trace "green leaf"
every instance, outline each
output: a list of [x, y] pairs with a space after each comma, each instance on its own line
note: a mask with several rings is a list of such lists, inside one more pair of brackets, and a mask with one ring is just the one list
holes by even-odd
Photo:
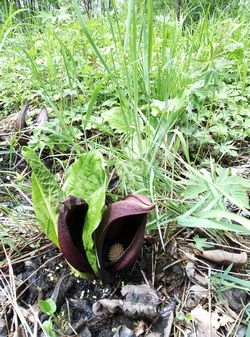
[[249, 234], [249, 230], [244, 227], [240, 225], [236, 225], [232, 223], [223, 221], [218, 221], [202, 218], [191, 216], [183, 217], [185, 216], [179, 216], [177, 219], [178, 224], [179, 224], [186, 227], [199, 228], [208, 228], [222, 230], [235, 232], [245, 234]]
[[49, 298], [45, 300], [40, 300], [38, 301], [40, 309], [43, 313], [45, 313], [49, 315], [53, 315], [56, 311], [57, 307], [56, 309], [56, 304], [53, 299]]
[[184, 109], [185, 103], [185, 97], [184, 95], [181, 97], [177, 97], [173, 99], [167, 99], [166, 101], [162, 101], [154, 99], [152, 101], [151, 106], [150, 104], [151, 110], [151, 114], [156, 117], [157, 116], [162, 115], [163, 113], [167, 116], [170, 114], [175, 114], [173, 113], [179, 112]]
[[90, 264], [94, 271], [97, 272], [96, 259], [96, 254], [92, 235], [100, 223], [102, 218], [102, 214], [105, 203], [105, 195], [107, 180], [102, 155], [97, 151], [93, 151], [82, 155], [71, 165], [70, 170], [64, 185], [63, 190], [66, 197], [70, 194], [84, 199], [88, 204], [89, 208], [85, 218], [85, 222], [83, 230], [83, 244]]
[[193, 239], [194, 243], [189, 244], [199, 250], [203, 251], [204, 248], [211, 248], [211, 244], [207, 243], [207, 238], [200, 238], [199, 235], [197, 235], [193, 237]]
[[27, 147], [23, 147], [23, 155], [25, 159], [30, 166], [32, 170], [32, 174], [31, 178], [32, 184], [32, 200], [37, 219], [43, 231], [48, 237], [52, 241], [59, 247], [57, 232], [57, 222], [59, 210], [58, 209], [59, 203], [62, 196], [62, 192], [57, 182], [55, 177], [46, 167], [42, 162], [35, 152]]
[[250, 185], [248, 181], [242, 177], [230, 175], [230, 170], [222, 168], [220, 169], [212, 169], [212, 173], [204, 169], [198, 171], [194, 169], [185, 163], [184, 165], [191, 171], [187, 175], [188, 179], [183, 180], [182, 183], [187, 186], [185, 193], [185, 198], [197, 198], [198, 195], [205, 192], [210, 194], [208, 200], [217, 198], [224, 202], [225, 198], [229, 201], [245, 211], [248, 215], [249, 202], [248, 198], [247, 191], [250, 187]]
[[218, 187], [225, 192], [245, 208], [249, 208], [249, 201], [248, 196], [246, 190], [250, 187], [248, 182], [243, 178], [238, 176], [229, 176], [228, 174], [230, 173], [226, 169], [227, 175], [220, 174], [219, 178], [218, 176], [215, 182]]
[[[109, 110], [105, 111], [101, 115], [106, 123], [107, 121], [111, 128], [116, 130], [116, 132], [129, 134], [134, 130], [135, 132], [136, 128], [136, 123], [132, 113], [130, 109], [126, 110], [126, 114], [120, 107], [114, 107]], [[143, 124], [141, 119], [138, 115], [139, 126], [137, 127], [141, 130], [143, 128]]]
[[223, 285], [227, 286], [229, 289], [233, 288], [242, 289], [246, 291], [250, 291], [250, 281], [242, 279], [239, 278], [229, 274], [232, 268], [232, 264], [229, 266], [228, 266], [226, 270], [222, 272], [218, 273], [214, 273], [211, 277], [211, 282], [212, 280], [215, 284], [218, 283], [219, 283], [220, 286]]
[[209, 211], [204, 214], [203, 213], [204, 218], [223, 218], [234, 221], [239, 223], [243, 226], [249, 230], [249, 234], [250, 232], [250, 220], [247, 219], [242, 216], [235, 214], [231, 212], [219, 210], [215, 210]]
[[250, 336], [250, 320], [249, 320], [247, 329], [246, 336]]
[[48, 336], [49, 337], [55, 337], [57, 336], [55, 331], [53, 331], [53, 325], [51, 320], [47, 320], [42, 323], [44, 324], [42, 324], [45, 331]]
[[176, 129], [175, 131], [174, 129], [174, 132], [178, 137], [181, 143], [183, 152], [188, 163], [190, 164], [189, 148], [183, 135], [184, 134], [180, 132], [180, 131]]
[[[201, 182], [200, 184], [195, 184], [195, 181], [193, 184], [189, 183], [187, 188], [184, 194], [184, 197], [190, 199], [198, 197], [200, 193], [206, 192], [208, 189], [208, 187], [206, 183], [202, 181]], [[186, 183], [184, 182], [183, 182], [184, 184]]]
[[187, 170], [186, 175], [188, 179], [182, 179], [182, 181], [181, 181], [183, 185], [187, 186], [186, 190], [184, 194], [184, 197], [189, 199], [196, 198], [200, 195], [199, 194], [209, 191], [210, 191], [209, 184], [206, 180], [201, 179], [191, 172], [188, 172]]
[[93, 92], [89, 102], [88, 105], [84, 122], [84, 128], [86, 128], [88, 123], [90, 119], [91, 114], [95, 103], [98, 95], [103, 84], [105, 80], [105, 78], [98, 83]]

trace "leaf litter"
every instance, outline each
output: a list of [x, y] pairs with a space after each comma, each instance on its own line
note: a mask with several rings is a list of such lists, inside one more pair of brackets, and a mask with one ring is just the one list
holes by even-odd
[[[46, 252], [42, 251], [42, 246], [47, 245], [47, 241], [40, 241], [41, 247], [33, 251], [23, 247], [23, 251], [27, 254], [24, 261], [17, 254], [13, 266], [12, 280], [8, 275], [11, 269], [11, 265], [6, 264], [6, 260], [0, 265], [1, 273], [1, 296], [8, 288], [8, 301], [1, 305], [0, 335], [10, 335], [14, 332], [24, 330], [20, 336], [32, 336], [29, 331], [37, 326], [36, 336], [42, 336], [42, 331], [38, 321], [43, 322], [46, 318], [40, 312], [37, 304], [39, 299], [52, 298], [56, 304], [58, 320], [52, 324], [59, 337], [63, 334], [74, 336], [95, 336], [99, 337], [118, 336], [141, 336], [167, 337], [185, 331], [191, 336], [207, 336], [209, 330], [216, 336], [227, 336], [229, 332], [242, 336], [246, 335], [247, 322], [245, 313], [249, 302], [249, 292], [243, 289], [232, 288], [221, 292], [222, 298], [218, 289], [210, 280], [211, 270], [219, 270], [223, 261], [228, 261], [227, 265], [234, 262], [239, 256], [244, 259], [240, 259], [242, 268], [238, 275], [246, 276], [247, 268], [245, 257], [249, 250], [240, 242], [247, 242], [238, 236], [233, 248], [231, 238], [229, 233], [225, 250], [220, 249], [219, 253], [213, 253], [209, 250], [202, 250], [212, 243], [205, 230], [197, 231], [199, 235], [207, 238], [197, 242], [202, 253], [197, 253], [196, 247], [190, 248], [180, 235], [175, 237], [174, 229], [172, 233], [174, 238], [171, 243], [167, 244], [165, 252], [155, 246], [158, 238], [154, 238], [154, 234], [147, 236], [142, 255], [135, 264], [121, 278], [126, 285], [123, 287], [120, 278], [116, 278], [114, 285], [106, 285], [96, 279], [82, 280], [72, 274], [56, 248]], [[139, 302], [140, 297], [136, 292], [129, 295], [130, 301], [123, 303], [127, 293], [122, 293], [122, 289], [135, 286], [133, 282], [143, 288], [152, 290], [157, 295], [159, 303], [149, 310], [149, 306]], [[119, 302], [119, 310], [97, 316], [93, 313], [93, 305], [103, 299]], [[183, 235], [187, 241], [192, 239], [193, 232], [184, 228]], [[25, 290], [20, 293], [16, 292], [18, 286], [14, 285], [17, 279], [25, 286]], [[209, 251], [218, 258], [211, 258], [206, 255]], [[15, 254], [8, 247], [8, 253], [10, 257]], [[156, 260], [156, 264], [152, 266], [152, 255]], [[164, 322], [164, 308], [166, 308], [166, 318]], [[204, 320], [212, 316], [205, 324]], [[180, 320], [180, 312], [184, 314]], [[200, 322], [200, 317], [205, 319]], [[176, 299], [182, 299], [180, 303]], [[9, 281], [3, 283], [4, 279]]]
[[[115, 285], [106, 285], [97, 280], [82, 280], [71, 274], [67, 265], [56, 249], [41, 255], [30, 257], [33, 264], [22, 262], [13, 265], [13, 271], [17, 279], [22, 281], [26, 286], [27, 290], [18, 296], [18, 305], [23, 315], [32, 327], [38, 318], [42, 322], [46, 319], [46, 315], [40, 313], [39, 316], [35, 316], [38, 298], [43, 299], [52, 298], [57, 306], [56, 316], [61, 317], [61, 322], [54, 322], [54, 328], [64, 334], [75, 336], [76, 332], [80, 335], [104, 337], [109, 336], [142, 336], [167, 337], [171, 336], [171, 332], [181, 329], [197, 336], [207, 336], [209, 321], [199, 321], [199, 317], [212, 317], [211, 325], [212, 337], [218, 337], [218, 332], [229, 331], [237, 320], [238, 315], [232, 316], [230, 311], [227, 315], [226, 306], [221, 310], [222, 314], [216, 310], [216, 302], [214, 302], [212, 312], [207, 309], [207, 301], [212, 292], [209, 286], [209, 280], [206, 275], [199, 272], [200, 279], [193, 276], [187, 290], [190, 295], [182, 302], [183, 312], [190, 313], [193, 323], [190, 328], [190, 320], [186, 319], [179, 322], [175, 320], [176, 313], [179, 309], [175, 297], [178, 293], [178, 286], [167, 294], [163, 294], [164, 282], [156, 277], [154, 285], [144, 284], [144, 278], [140, 272], [135, 274], [135, 270], [144, 270], [146, 277], [150, 280], [152, 270], [145, 269], [145, 262], [148, 267], [149, 261], [146, 259], [137, 261], [135, 267], [123, 277], [126, 283], [136, 281], [138, 285], [128, 284], [122, 286], [117, 278]], [[244, 306], [239, 307], [242, 298], [247, 305], [247, 293], [243, 291], [238, 296], [239, 300], [237, 308], [231, 305], [233, 312], [243, 311]], [[146, 240], [144, 249], [146, 254], [152, 253], [154, 245]], [[197, 263], [185, 261], [191, 266], [187, 269], [197, 273]], [[9, 308], [13, 307], [8, 314], [7, 323], [11, 321], [14, 307], [10, 300]], [[2, 321], [6, 316], [6, 306], [2, 311]], [[227, 298], [233, 297], [228, 293]], [[7, 329], [5, 324], [2, 330]], [[183, 292], [183, 284], [180, 288]], [[8, 324], [8, 330], [12, 329]]]
[[222, 325], [223, 328], [226, 324], [235, 322], [234, 321], [234, 319], [227, 315], [216, 310], [211, 313], [200, 306], [195, 307], [191, 312], [192, 318], [194, 325], [192, 334], [190, 336], [195, 337], [193, 336], [200, 337], [208, 337], [206, 336], [215, 337], [219, 337], [218, 330]]

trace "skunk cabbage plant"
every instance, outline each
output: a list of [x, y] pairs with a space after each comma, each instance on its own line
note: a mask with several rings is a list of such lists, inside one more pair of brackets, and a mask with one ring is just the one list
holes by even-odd
[[[83, 246], [87, 256], [87, 258], [94, 272], [97, 273], [96, 251], [94, 245], [93, 234], [101, 222], [105, 204], [105, 195], [107, 182], [103, 159], [102, 155], [97, 151], [92, 151], [82, 155], [70, 166], [69, 171], [66, 175], [63, 191], [66, 198], [70, 195], [84, 200], [89, 207], [81, 224], [82, 231], [82, 235], [78, 240], [82, 240]], [[78, 223], [79, 225], [79, 218]]]
[[48, 121], [48, 112], [46, 108], [47, 107], [43, 107], [38, 114], [36, 118], [36, 120], [31, 127], [32, 128], [28, 128], [28, 125], [26, 121], [28, 113], [29, 113], [29, 105], [27, 101], [25, 101], [25, 103], [22, 109], [18, 114], [16, 120], [16, 129], [21, 133], [19, 136], [18, 143], [22, 146], [23, 146], [27, 145], [32, 132], [31, 132], [35, 125], [42, 124], [47, 121]]
[[26, 122], [26, 117], [28, 113], [29, 107], [29, 105], [27, 101], [25, 101], [25, 103], [20, 113], [19, 112], [16, 120], [16, 128], [19, 130], [26, 128], [28, 126]]
[[92, 271], [104, 280], [110, 280], [109, 275], [123, 270], [132, 265], [140, 252], [143, 242], [147, 215], [154, 207], [147, 197], [140, 195], [129, 195], [124, 200], [118, 201], [108, 206], [105, 211], [105, 194], [107, 182], [102, 155], [96, 150], [82, 155], [73, 163], [65, 174], [65, 182], [62, 188], [58, 185], [54, 175], [48, 170], [33, 150], [23, 147], [23, 156], [32, 168], [32, 199], [37, 218], [44, 232], [60, 249], [65, 258], [74, 269], [82, 273], [91, 273]]
[[85, 200], [75, 197], [70, 195], [64, 202], [59, 214], [58, 221], [58, 235], [59, 245], [62, 253], [68, 262], [77, 270], [81, 272], [91, 272], [91, 268], [86, 255], [83, 245], [82, 235], [85, 218], [88, 210], [88, 206]]
[[140, 195], [129, 195], [123, 200], [114, 203], [107, 207], [103, 217], [102, 221], [95, 234], [97, 255], [98, 253], [99, 270], [106, 270], [110, 272], [117, 272], [125, 269], [135, 262], [135, 260], [139, 254], [143, 244], [147, 215], [154, 207], [147, 197]]
[[[95, 238], [95, 248], [97, 253], [98, 267], [98, 273], [100, 277], [105, 280], [110, 280], [109, 273], [122, 271], [132, 265], [140, 252], [143, 242], [147, 215], [154, 207], [147, 197], [140, 195], [128, 195], [125, 199], [109, 205], [103, 215], [101, 223], [96, 230], [94, 234]], [[84, 238], [82, 241], [81, 233], [84, 232], [84, 217], [86, 216], [88, 207], [87, 203], [83, 200], [70, 195], [64, 202], [59, 214], [58, 225], [58, 232], [60, 248], [67, 261], [77, 270], [81, 272], [89, 272], [91, 269], [83, 246]]]

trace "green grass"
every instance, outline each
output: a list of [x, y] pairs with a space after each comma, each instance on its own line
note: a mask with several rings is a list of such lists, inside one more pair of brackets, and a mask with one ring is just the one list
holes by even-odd
[[[210, 203], [217, 191], [215, 181], [205, 180], [210, 195], [201, 201], [198, 194], [191, 199], [183, 197], [187, 186], [181, 180], [191, 171], [202, 185], [204, 181], [199, 169], [208, 168], [213, 158], [220, 164], [222, 160], [236, 158], [249, 136], [250, 119], [248, 115], [249, 85], [249, 12], [240, 12], [232, 19], [229, 9], [209, 15], [204, 9], [199, 21], [194, 21], [190, 12], [182, 13], [179, 22], [172, 11], [163, 16], [158, 15], [152, 0], [147, 1], [147, 7], [140, 9], [135, 0], [128, 1], [127, 7], [122, 12], [115, 8], [104, 16], [90, 19], [84, 18], [75, 0], [69, 8], [62, 8], [52, 13], [40, 12], [25, 21], [12, 8], [2, 16], [0, 35], [0, 71], [2, 79], [0, 85], [0, 104], [2, 117], [19, 110], [24, 101], [28, 100], [33, 108], [32, 115], [44, 105], [49, 109], [50, 122], [35, 128], [29, 145], [39, 151], [46, 149], [53, 160], [52, 171], [57, 172], [66, 168], [72, 158], [87, 150], [98, 149], [104, 154], [108, 171], [116, 169], [120, 179], [118, 188], [109, 194], [114, 200], [132, 192], [146, 193], [158, 205], [148, 228], [158, 228], [161, 240], [164, 245], [163, 233], [168, 223], [176, 223], [179, 216], [191, 213], [196, 217], [202, 216], [194, 206], [200, 203], [211, 210], [216, 206]], [[223, 197], [245, 210], [245, 205], [238, 201], [231, 200], [223, 193]]]

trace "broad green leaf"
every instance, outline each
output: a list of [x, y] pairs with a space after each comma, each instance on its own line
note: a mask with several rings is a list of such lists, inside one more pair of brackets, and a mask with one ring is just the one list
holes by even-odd
[[43, 231], [48, 237], [52, 241], [59, 247], [57, 232], [57, 224], [59, 209], [59, 203], [61, 199], [62, 195], [62, 191], [57, 183], [55, 176], [50, 172], [42, 162], [35, 152], [27, 147], [23, 147], [23, 155], [25, 159], [30, 166], [32, 170], [32, 174], [31, 178], [32, 184], [32, 200], [37, 219]]
[[209, 190], [209, 186], [207, 182], [202, 179], [200, 179], [194, 175], [189, 173], [186, 174], [189, 179], [182, 179], [181, 183], [187, 186], [186, 190], [184, 194], [185, 198], [196, 198], [201, 193], [203, 193]]
[[45, 313], [49, 315], [53, 315], [56, 311], [57, 307], [56, 309], [56, 304], [53, 299], [49, 298], [45, 300], [39, 300], [38, 302], [40, 309], [43, 313]]
[[206, 183], [202, 182], [200, 183], [202, 184], [189, 184], [189, 185], [186, 190], [184, 194], [185, 198], [189, 198], [189, 199], [198, 197], [200, 193], [206, 192], [208, 188]]
[[206, 192], [210, 194], [212, 199], [220, 197], [222, 201], [225, 198], [237, 206], [242, 209], [249, 209], [249, 202], [248, 198], [247, 191], [250, 187], [249, 182], [245, 179], [241, 177], [237, 176], [230, 176], [230, 170], [221, 168], [216, 170], [212, 173], [211, 173], [204, 169], [197, 171], [185, 164], [191, 171], [187, 176], [189, 180], [186, 179], [181, 182], [188, 187], [185, 192], [185, 197], [190, 198], [194, 198], [198, 196], [198, 194]]
[[56, 337], [57, 335], [55, 331], [53, 329], [53, 324], [51, 320], [51, 319], [44, 321], [42, 324], [45, 331], [48, 337]]
[[102, 214], [105, 203], [105, 194], [107, 181], [102, 155], [97, 151], [93, 151], [82, 155], [71, 165], [69, 174], [67, 176], [63, 189], [65, 196], [71, 194], [76, 197], [83, 198], [88, 204], [89, 208], [85, 218], [85, 222], [83, 230], [83, 244], [90, 264], [94, 271], [97, 272], [96, 259], [96, 254], [92, 235], [100, 223], [102, 218]]
[[151, 114], [154, 116], [162, 115], [162, 114], [167, 112], [170, 113], [174, 113], [180, 111], [184, 108], [185, 104], [184, 96], [183, 96], [179, 98], [178, 97], [173, 99], [169, 99], [165, 101], [161, 101], [154, 99], [152, 101], [151, 106], [150, 104], [151, 110]]
[[238, 176], [220, 175], [216, 180], [215, 184], [216, 183], [220, 189], [224, 191], [245, 208], [249, 208], [249, 201], [248, 196], [246, 190], [250, 187], [248, 182], [243, 178]]
[[[135, 120], [131, 111], [132, 110], [126, 110], [124, 113], [120, 107], [114, 107], [109, 110], [105, 111], [101, 115], [106, 123], [107, 121], [111, 128], [116, 130], [116, 132], [130, 134], [132, 130], [136, 131], [136, 125]], [[143, 125], [141, 118], [138, 115], [139, 126], [138, 126], [140, 130], [142, 129]]]

